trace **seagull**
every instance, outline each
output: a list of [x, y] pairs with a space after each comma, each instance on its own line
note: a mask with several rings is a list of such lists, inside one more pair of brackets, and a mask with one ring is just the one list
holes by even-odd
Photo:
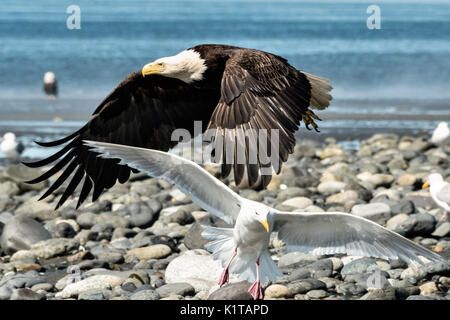
[[1, 150], [6, 156], [8, 158], [12, 160], [17, 160], [22, 152], [23, 152], [24, 148], [23, 144], [20, 142], [16, 141], [16, 137], [14, 133], [10, 132], [6, 132], [2, 138], [1, 146]]
[[282, 212], [261, 203], [243, 198], [210, 174], [196, 163], [171, 153], [128, 146], [86, 140], [83, 142], [102, 158], [115, 160], [120, 164], [124, 164], [157, 178], [161, 178], [175, 185], [184, 193], [191, 196], [193, 202], [217, 217], [234, 226], [233, 228], [219, 228], [203, 226], [202, 236], [210, 242], [204, 247], [212, 253], [214, 259], [219, 260], [224, 268], [219, 280], [220, 286], [228, 282], [230, 272], [243, 280], [254, 282], [248, 291], [255, 300], [262, 299], [261, 281], [274, 281], [283, 274], [272, 259], [268, 249], [271, 232], [278, 232], [279, 239], [286, 243], [288, 250], [301, 251], [307, 253], [321, 255], [343, 253], [361, 256], [370, 256], [385, 259], [400, 259], [410, 263], [424, 264], [420, 256], [429, 261], [448, 263], [441, 256], [367, 219], [346, 213], [338, 212]]
[[424, 189], [430, 187], [430, 193], [432, 198], [436, 204], [445, 210], [445, 214], [442, 216], [441, 220], [445, 220], [447, 217], [447, 213], [450, 212], [450, 183], [445, 182], [441, 174], [437, 173], [433, 173], [428, 176], [428, 182], [425, 182], [422, 187]]
[[450, 141], [450, 130], [447, 122], [440, 122], [433, 132], [431, 139], [432, 144], [441, 145], [448, 144]]

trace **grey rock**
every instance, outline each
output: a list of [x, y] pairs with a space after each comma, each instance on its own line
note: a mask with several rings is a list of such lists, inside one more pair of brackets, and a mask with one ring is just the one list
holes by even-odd
[[447, 300], [446, 298], [438, 296], [431, 296], [415, 295], [411, 295], [405, 300]]
[[408, 196], [404, 198], [405, 201], [409, 201], [413, 202], [415, 207], [418, 208], [422, 208], [426, 210], [430, 210], [435, 207], [436, 207], [436, 205], [431, 197], [419, 196], [416, 195], [412, 196]]
[[26, 288], [22, 288], [18, 289], [14, 289], [10, 298], [10, 300], [41, 300], [45, 299], [45, 295], [36, 292], [30, 289]]
[[112, 292], [111, 290], [103, 289], [90, 289], [92, 290], [87, 290], [79, 293], [78, 298], [78, 300], [107, 300], [112, 296]]
[[355, 260], [347, 264], [342, 268], [341, 273], [343, 275], [355, 274], [359, 274], [367, 272], [369, 268], [370, 270], [371, 268], [375, 269], [378, 269], [378, 266], [375, 261], [369, 258], [361, 258], [356, 260]]
[[97, 215], [91, 212], [87, 212], [79, 214], [76, 220], [80, 227], [85, 229], [89, 229], [93, 226], [94, 226], [97, 220]]
[[20, 192], [20, 190], [16, 183], [15, 183], [11, 181], [6, 181], [2, 183], [0, 183], [0, 194], [3, 194], [9, 196], [7, 197], [12, 197], [18, 195]]
[[412, 295], [418, 295], [420, 294], [420, 290], [418, 287], [412, 286], [406, 286], [404, 287], [397, 287], [395, 288], [396, 298], [401, 300], [405, 300], [408, 297]]
[[317, 290], [312, 290], [307, 292], [307, 296], [312, 299], [319, 299], [324, 298], [328, 296], [328, 293], [324, 290], [321, 289]]
[[132, 247], [132, 243], [129, 239], [125, 238], [116, 238], [116, 239], [111, 241], [111, 245], [115, 248], [117, 249], [128, 250]]
[[95, 240], [99, 241], [104, 240], [104, 239], [109, 241], [112, 237], [113, 232], [114, 228], [112, 224], [101, 222], [103, 223], [97, 223], [91, 227], [91, 231], [96, 232], [97, 234], [97, 239]]
[[426, 213], [419, 213], [417, 214], [413, 214], [409, 216], [409, 218], [401, 223], [396, 227], [395, 231], [402, 235], [407, 237], [422, 236], [427, 236], [431, 234], [434, 230], [436, 223], [435, 217], [430, 214]]
[[125, 250], [118, 249], [110, 245], [105, 245], [104, 244], [91, 248], [91, 252], [95, 257], [101, 261], [105, 261], [110, 263], [115, 264], [123, 262], [125, 253]]
[[38, 190], [42, 190], [48, 185], [48, 181], [46, 180], [36, 184], [28, 184], [23, 181], [29, 181], [35, 179], [43, 173], [39, 170], [31, 168], [21, 165], [11, 165], [2, 173], [5, 178], [15, 182], [22, 191]]
[[281, 202], [295, 197], [304, 197], [309, 195], [309, 192], [305, 189], [297, 187], [290, 187], [280, 191], [277, 196], [277, 200]]
[[306, 267], [301, 268], [295, 269], [289, 274], [289, 281], [291, 281], [291, 282], [296, 280], [303, 279], [311, 278], [311, 274], [310, 270]]
[[352, 207], [351, 213], [358, 216], [374, 221], [377, 221], [381, 219], [387, 219], [391, 217], [391, 208], [387, 204], [378, 202], [379, 203], [362, 204], [356, 205]]
[[161, 297], [157, 291], [153, 289], [146, 289], [144, 290], [140, 290], [136, 292], [130, 296], [130, 300], [159, 300]]
[[306, 293], [311, 290], [323, 289], [327, 289], [325, 283], [319, 280], [315, 279], [302, 279], [304, 280], [300, 280], [292, 282], [287, 285], [292, 295], [298, 294], [302, 294]]
[[311, 276], [317, 279], [323, 277], [328, 277], [332, 275], [333, 271], [333, 263], [331, 259], [324, 259], [313, 263], [306, 267], [310, 270]]
[[286, 254], [282, 256], [281, 256], [278, 262], [278, 265], [280, 268], [285, 267], [292, 265], [294, 265], [300, 262], [307, 262], [307, 263], [316, 261], [320, 259], [320, 256], [317, 256], [303, 253], [299, 252], [290, 252]]
[[145, 202], [139, 203], [132, 203], [128, 208], [130, 215], [129, 219], [132, 226], [143, 228], [149, 227], [152, 223], [161, 210], [162, 206], [161, 202], [155, 199], [150, 200]]
[[25, 250], [30, 249], [31, 246], [36, 243], [43, 240], [50, 239], [51, 237], [50, 233], [42, 226], [42, 224], [31, 218], [23, 215], [19, 215], [9, 219], [3, 229], [0, 242], [2, 249], [9, 254], [19, 250]]
[[182, 210], [178, 210], [170, 215], [166, 217], [168, 223], [173, 222], [183, 225], [189, 224], [195, 221], [195, 220], [191, 212], [181, 209]]
[[53, 238], [55, 239], [50, 239], [38, 242], [32, 245], [31, 249], [34, 254], [39, 258], [44, 259], [48, 259], [57, 256], [66, 255], [70, 253], [74, 250], [78, 248], [79, 244], [78, 240], [74, 239], [60, 238]]
[[1, 286], [0, 287], [0, 301], [5, 300], [9, 300], [12, 294], [13, 289], [5, 285]]
[[415, 212], [415, 207], [414, 202], [410, 201], [410, 200], [403, 199], [391, 206], [392, 212], [394, 214], [404, 213], [405, 214], [411, 214]]
[[112, 236], [112, 240], [120, 238], [133, 238], [137, 233], [136, 231], [128, 228], [119, 227], [119, 228], [114, 229], [113, 235]]
[[436, 228], [436, 229], [432, 234], [432, 236], [439, 237], [445, 237], [450, 235], [450, 222], [444, 222]]
[[188, 283], [169, 283], [171, 284], [166, 284], [156, 289], [156, 290], [161, 297], [167, 297], [173, 295], [189, 296], [193, 296], [195, 293], [195, 289]]
[[375, 289], [370, 291], [360, 298], [360, 300], [396, 300], [396, 291], [393, 287], [389, 287], [387, 288], [379, 289]]
[[34, 271], [28, 271], [27, 273], [23, 274], [17, 274], [3, 277], [0, 281], [0, 287], [5, 286], [11, 289], [22, 288], [26, 287], [29, 288], [39, 283], [43, 283], [46, 282], [39, 274], [38, 272]]
[[[2, 212], [1, 211], [2, 209], [0, 208], [0, 224], [6, 225], [5, 224], [13, 217], [15, 216], [9, 212], [6, 211]], [[1, 231], [0, 233], [1, 235]]]
[[54, 285], [50, 283], [39, 283], [35, 285], [30, 288], [34, 291], [44, 290], [42, 291], [51, 291], [54, 287]]
[[248, 291], [251, 286], [250, 282], [244, 281], [239, 282], [227, 284], [213, 292], [209, 295], [208, 300], [254, 300]]
[[357, 296], [363, 294], [367, 291], [363, 286], [350, 282], [351, 283], [346, 282], [336, 286], [336, 292], [340, 294], [342, 294], [346, 296]]
[[154, 245], [159, 244], [164, 244], [168, 246], [173, 250], [171, 251], [177, 252], [179, 251], [177, 245], [177, 244], [174, 239], [168, 236], [164, 235], [151, 235], [141, 238], [132, 244], [131, 248], [137, 248]]
[[76, 232], [73, 227], [69, 223], [64, 222], [56, 224], [55, 229], [55, 237], [60, 238], [73, 238], [76, 234]]

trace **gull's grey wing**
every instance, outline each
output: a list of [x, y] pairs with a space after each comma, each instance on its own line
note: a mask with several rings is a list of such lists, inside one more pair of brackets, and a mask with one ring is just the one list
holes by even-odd
[[224, 184], [195, 163], [171, 153], [154, 150], [100, 142], [90, 141], [85, 141], [85, 144], [93, 148], [93, 151], [100, 153], [102, 158], [117, 159], [121, 160], [119, 164], [126, 165], [137, 170], [145, 172], [151, 176], [163, 179], [174, 184], [184, 193], [192, 196], [192, 200], [204, 209], [231, 224], [235, 221], [239, 213], [241, 205], [241, 197], [230, 189]]
[[439, 200], [444, 202], [450, 205], [450, 184], [447, 183], [437, 194], [436, 196]]
[[444, 258], [404, 237], [364, 218], [341, 212], [303, 212], [299, 213], [277, 212], [274, 217], [274, 231], [278, 231], [278, 237], [285, 242], [289, 249], [318, 255], [342, 253], [354, 255], [376, 257], [384, 259], [401, 259], [408, 263], [414, 262], [423, 263], [419, 256], [435, 262], [447, 262]]

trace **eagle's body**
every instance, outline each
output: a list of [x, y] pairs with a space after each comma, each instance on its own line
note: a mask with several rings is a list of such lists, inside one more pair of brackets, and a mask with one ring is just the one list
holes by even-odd
[[[295, 146], [294, 132], [300, 127], [300, 121], [317, 129], [314, 119], [319, 119], [310, 108], [322, 110], [327, 107], [332, 98], [328, 93], [331, 89], [327, 80], [296, 70], [284, 58], [261, 51], [224, 45], [200, 45], [181, 52], [174, 56], [159, 59], [145, 66], [141, 72], [132, 73], [113, 90], [96, 109], [87, 124], [70, 136], [53, 142], [38, 143], [43, 146], [55, 146], [69, 142], [62, 150], [46, 159], [26, 164], [33, 167], [45, 166], [59, 159], [56, 165], [40, 177], [30, 182], [35, 183], [47, 179], [66, 166], [62, 174], [43, 196], [47, 196], [55, 190], [74, 172], [73, 177], [59, 201], [58, 206], [64, 203], [84, 177], [78, 205], [84, 201], [93, 187], [93, 200], [97, 199], [104, 189], [111, 188], [118, 181], [122, 183], [128, 180], [131, 170], [128, 166], [118, 165], [116, 160], [98, 158], [96, 153], [88, 150], [81, 140], [93, 140], [167, 151], [179, 142], [171, 138], [174, 129], [184, 129], [194, 136], [194, 121], [201, 121], [203, 131], [210, 129], [214, 136], [214, 151], [216, 159], [222, 163], [222, 176], [228, 176], [233, 168], [236, 185], [242, 187], [265, 188], [271, 180], [272, 171], [279, 172], [281, 163], [286, 161]], [[275, 143], [276, 160], [264, 161], [253, 155], [262, 153], [264, 147], [268, 154]], [[256, 134], [267, 129], [269, 138], [279, 137], [279, 142], [270, 140], [264, 145], [258, 145], [260, 138]]]

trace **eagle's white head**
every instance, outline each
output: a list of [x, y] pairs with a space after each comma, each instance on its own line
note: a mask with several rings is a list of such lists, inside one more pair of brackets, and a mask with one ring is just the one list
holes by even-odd
[[183, 81], [189, 83], [203, 79], [203, 74], [207, 68], [204, 58], [203, 60], [199, 53], [191, 49], [185, 50], [174, 56], [166, 57], [158, 59], [156, 61], [146, 64], [142, 69], [142, 74], [144, 77], [148, 75], [155, 74], [178, 79]]
[[46, 72], [44, 75], [44, 80], [43, 78], [44, 83], [48, 84], [56, 82], [55, 81], [55, 74], [52, 72]]

